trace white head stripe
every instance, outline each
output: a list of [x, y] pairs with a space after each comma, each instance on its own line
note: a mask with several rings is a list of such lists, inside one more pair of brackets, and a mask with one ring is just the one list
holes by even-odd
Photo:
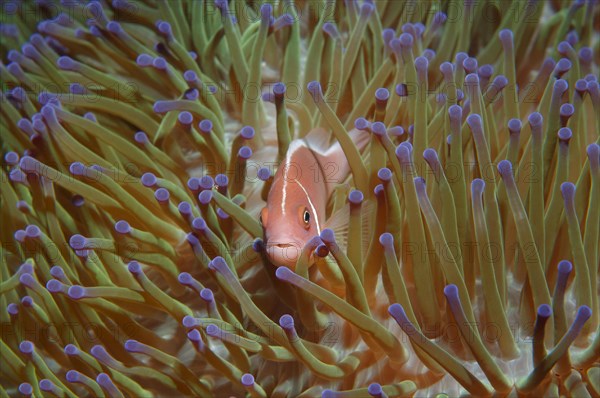
[[303, 185], [298, 181], [297, 182], [298, 184], [301, 188], [305, 194], [311, 208], [311, 210], [314, 215], [317, 228], [317, 232], [320, 234], [321, 231], [317, 213], [312, 201], [307, 191]]

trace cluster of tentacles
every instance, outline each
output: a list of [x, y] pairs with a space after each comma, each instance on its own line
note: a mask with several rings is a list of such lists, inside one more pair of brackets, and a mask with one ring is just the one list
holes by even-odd
[[[598, 272], [600, 229], [600, 88], [599, 84], [600, 8], [597, 1], [537, 1], [219, 0], [163, 0], [39, 1], [2, 2], [0, 129], [3, 161], [1, 171], [0, 396], [175, 396], [328, 397], [469, 395], [600, 396]], [[348, 208], [348, 227], [342, 232], [325, 229], [304, 247], [294, 270], [268, 263], [258, 215], [289, 143], [317, 127], [324, 127], [342, 145], [352, 172], [333, 194], [327, 214]], [[354, 128], [371, 133], [367, 151], [360, 155], [347, 133]]]

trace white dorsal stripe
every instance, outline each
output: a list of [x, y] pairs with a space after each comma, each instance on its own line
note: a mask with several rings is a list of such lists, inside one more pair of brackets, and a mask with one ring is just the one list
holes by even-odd
[[283, 194], [281, 204], [282, 217], [286, 215], [287, 185], [288, 187], [288, 173], [290, 169], [291, 159], [293, 155], [300, 147], [304, 146], [303, 141], [299, 140], [295, 140], [290, 143], [287, 151], [285, 161], [280, 167], [284, 167], [283, 174]]

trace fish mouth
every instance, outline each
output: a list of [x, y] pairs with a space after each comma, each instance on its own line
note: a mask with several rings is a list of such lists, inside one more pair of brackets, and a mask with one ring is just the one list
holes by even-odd
[[277, 266], [284, 266], [294, 268], [297, 260], [301, 252], [301, 247], [298, 243], [286, 241], [288, 242], [267, 242], [265, 247], [267, 256], [272, 263]]
[[[288, 243], [276, 243], [271, 246], [275, 246], [281, 248], [285, 248], [295, 246], [294, 244]], [[267, 245], [270, 246], [272, 245]]]

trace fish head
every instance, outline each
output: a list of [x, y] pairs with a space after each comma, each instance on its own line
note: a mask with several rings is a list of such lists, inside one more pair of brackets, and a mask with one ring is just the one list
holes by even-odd
[[323, 193], [315, 192], [313, 187], [308, 187], [299, 179], [293, 179], [275, 178], [268, 197], [267, 204], [262, 210], [260, 216], [260, 221], [263, 227], [266, 253], [270, 261], [277, 266], [284, 266], [294, 269], [298, 258], [305, 244], [313, 237], [320, 233], [319, 221], [324, 215], [324, 209], [321, 211], [322, 204], [317, 204], [316, 198], [311, 198], [311, 195], [323, 195]]

